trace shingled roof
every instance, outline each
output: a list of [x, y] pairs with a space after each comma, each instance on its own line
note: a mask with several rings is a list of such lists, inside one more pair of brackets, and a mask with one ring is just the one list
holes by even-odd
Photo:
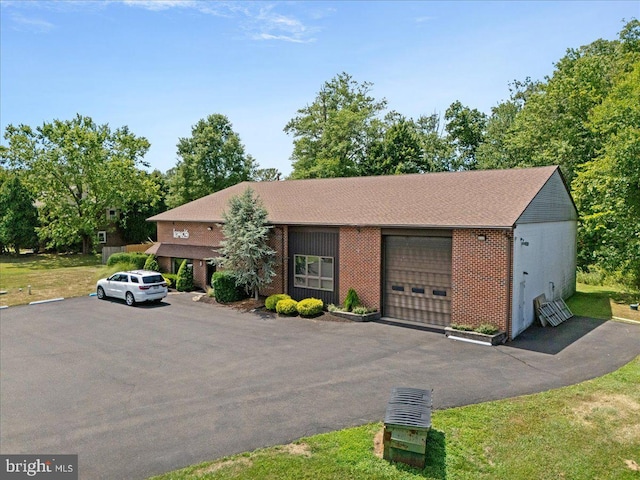
[[268, 212], [268, 221], [273, 224], [304, 225], [356, 225], [360, 226], [458, 228], [472, 227], [511, 228], [537, 194], [559, 168], [554, 166], [504, 170], [490, 170], [385, 176], [292, 180], [273, 182], [244, 182], [149, 218], [148, 221], [189, 221], [219, 223], [231, 197], [242, 194], [249, 186], [259, 196]]

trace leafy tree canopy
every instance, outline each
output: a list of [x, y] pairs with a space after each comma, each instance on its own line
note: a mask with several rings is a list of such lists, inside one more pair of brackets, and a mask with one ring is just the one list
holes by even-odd
[[17, 173], [8, 177], [0, 186], [0, 251], [7, 247], [12, 247], [16, 254], [20, 254], [20, 248], [37, 248], [38, 244], [36, 229], [38, 225], [38, 213], [32, 195], [22, 183]]
[[323, 85], [312, 104], [298, 110], [296, 116], [285, 125], [284, 131], [294, 137], [294, 144], [292, 156], [293, 166], [292, 178], [316, 178], [356, 176], [361, 174], [361, 166], [365, 163], [368, 147], [376, 136], [380, 120], [379, 115], [386, 107], [386, 100], [378, 101], [369, 94], [372, 84], [368, 82], [359, 83], [346, 73], [341, 73]]
[[169, 195], [167, 199], [168, 206], [172, 208], [197, 199], [241, 182], [251, 179], [257, 167], [255, 160], [249, 155], [245, 154], [244, 148], [237, 133], [233, 129], [232, 125], [226, 116], [219, 114], [213, 114], [197, 122], [192, 128], [192, 135], [188, 138], [180, 138], [177, 146], [178, 162], [169, 179]]
[[154, 204], [158, 197], [157, 189], [139, 167], [148, 166], [143, 160], [150, 143], [143, 137], [137, 137], [125, 126], [112, 131], [107, 124], [98, 125], [89, 117], [78, 115], [71, 120], [47, 122], [35, 129], [27, 125], [7, 126], [4, 136], [9, 146], [0, 148], [0, 157], [4, 165], [22, 173], [22, 180], [40, 204], [41, 225], [38, 229], [39, 238], [46, 242], [48, 247], [63, 248], [82, 242], [82, 251], [88, 254], [97, 231], [103, 224], [108, 209], [122, 209], [127, 205], [140, 201]]

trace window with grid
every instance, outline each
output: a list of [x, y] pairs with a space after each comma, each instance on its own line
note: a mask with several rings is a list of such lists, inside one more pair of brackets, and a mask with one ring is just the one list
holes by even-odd
[[295, 270], [294, 279], [294, 286], [299, 287], [322, 290], [333, 291], [334, 287], [334, 261], [333, 257], [327, 257], [307, 255], [294, 255], [294, 266]]

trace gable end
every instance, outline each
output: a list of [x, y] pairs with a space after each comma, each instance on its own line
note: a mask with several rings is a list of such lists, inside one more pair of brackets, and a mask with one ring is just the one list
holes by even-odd
[[516, 222], [518, 224], [553, 222], [577, 220], [577, 210], [559, 170], [556, 170], [549, 179], [532, 200]]

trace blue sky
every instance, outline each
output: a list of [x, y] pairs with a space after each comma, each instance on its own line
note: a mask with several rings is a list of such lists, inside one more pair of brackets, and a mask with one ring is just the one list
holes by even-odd
[[443, 112], [455, 100], [485, 112], [509, 95], [508, 84], [515, 79], [542, 79], [553, 72], [553, 64], [571, 48], [587, 44], [599, 38], [616, 39], [625, 19], [640, 18], [640, 1], [495, 2], [390, 2], [380, 1], [220, 2], [164, 0], [154, 1], [0, 1], [0, 124], [3, 134], [7, 124], [37, 126], [54, 119], [69, 120], [79, 113], [116, 128], [125, 125], [151, 142], [151, 148], [145, 159], [162, 172], [175, 166], [177, 139], [190, 136], [192, 124], [212, 113], [226, 114], [247, 150], [264, 168], [275, 167], [287, 175], [291, 170], [292, 139], [282, 130], [298, 109], [313, 101], [322, 84], [344, 70], [360, 82], [373, 82], [371, 93], [376, 99], [387, 98], [389, 108], [411, 117]]

